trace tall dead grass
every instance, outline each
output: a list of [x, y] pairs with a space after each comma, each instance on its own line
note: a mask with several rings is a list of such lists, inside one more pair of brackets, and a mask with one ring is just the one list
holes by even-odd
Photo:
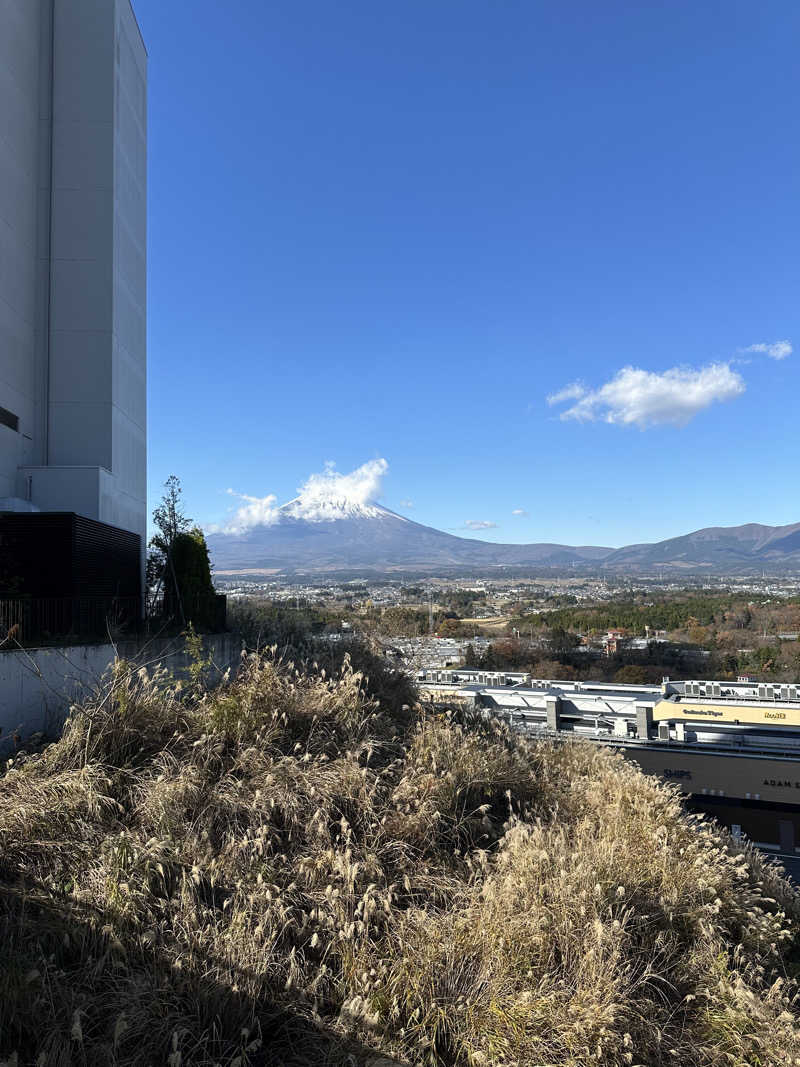
[[38, 755], [12, 763], [0, 780], [0, 1058], [21, 1065], [224, 1065], [357, 1063], [382, 1054], [410, 1063], [461, 1065], [800, 1065], [800, 1031], [795, 1005], [800, 903], [793, 889], [752, 851], [736, 848], [717, 828], [683, 813], [676, 794], [610, 754], [583, 744], [533, 743], [490, 723], [407, 711], [400, 682], [375, 670], [369, 681], [348, 662], [332, 674], [252, 655], [235, 681], [211, 693], [187, 693], [162, 673], [148, 677], [123, 664], [96, 698], [73, 711], [62, 738]]

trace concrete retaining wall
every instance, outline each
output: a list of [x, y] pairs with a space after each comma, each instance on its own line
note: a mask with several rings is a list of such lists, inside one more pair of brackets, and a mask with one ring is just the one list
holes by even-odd
[[[182, 638], [151, 640], [147, 642], [122, 642], [116, 648], [110, 644], [9, 651], [0, 651], [0, 752], [4, 752], [37, 731], [54, 737], [61, 728], [71, 705], [78, 702], [99, 685], [117, 657], [151, 666], [162, 662], [176, 678], [187, 678], [191, 659]], [[237, 634], [225, 633], [203, 637], [204, 653], [214, 662], [208, 678], [213, 685], [226, 670], [238, 668], [243, 643]]]

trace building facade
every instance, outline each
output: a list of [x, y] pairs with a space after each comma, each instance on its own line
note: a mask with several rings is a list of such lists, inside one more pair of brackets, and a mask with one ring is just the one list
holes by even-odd
[[146, 536], [146, 242], [147, 54], [129, 0], [0, 0], [0, 415], [0, 511], [70, 511]]

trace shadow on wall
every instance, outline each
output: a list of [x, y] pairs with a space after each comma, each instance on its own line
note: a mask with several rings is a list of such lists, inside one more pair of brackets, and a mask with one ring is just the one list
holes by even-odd
[[[41, 733], [49, 737], [59, 734], [71, 706], [99, 687], [110, 668], [120, 658], [151, 668], [160, 663], [167, 667], [176, 678], [187, 678], [193, 659], [183, 636], [169, 639], [152, 639], [146, 642], [124, 641], [116, 645], [108, 644], [27, 650], [21, 649], [0, 652], [0, 754], [5, 754], [32, 735]], [[227, 670], [236, 670], [243, 650], [241, 638], [235, 632], [202, 636], [203, 658], [211, 661], [206, 681], [213, 686]]]

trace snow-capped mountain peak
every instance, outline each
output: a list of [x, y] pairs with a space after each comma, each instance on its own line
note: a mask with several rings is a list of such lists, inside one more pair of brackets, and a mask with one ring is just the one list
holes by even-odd
[[348, 519], [380, 518], [384, 510], [374, 503], [380, 492], [382, 480], [389, 466], [384, 458], [367, 462], [348, 474], [341, 474], [329, 463], [321, 473], [312, 474], [298, 491], [297, 497], [279, 509], [279, 517], [288, 517], [313, 522], [325, 522]]
[[315, 523], [342, 520], [365, 519], [379, 519], [390, 513], [379, 505], [345, 496], [338, 497], [328, 496], [310, 496], [302, 495], [278, 508], [278, 516]]
[[346, 520], [380, 519], [392, 516], [403, 522], [408, 521], [375, 503], [380, 493], [382, 480], [388, 468], [385, 459], [374, 459], [347, 474], [338, 473], [332, 464], [327, 464], [322, 472], [312, 474], [298, 490], [298, 496], [280, 507], [274, 494], [261, 497], [242, 493], [230, 488], [225, 492], [239, 501], [239, 505], [223, 524], [211, 524], [206, 529], [209, 534], [221, 534], [239, 537], [247, 536], [251, 531], [294, 521], [302, 521], [315, 524]]

